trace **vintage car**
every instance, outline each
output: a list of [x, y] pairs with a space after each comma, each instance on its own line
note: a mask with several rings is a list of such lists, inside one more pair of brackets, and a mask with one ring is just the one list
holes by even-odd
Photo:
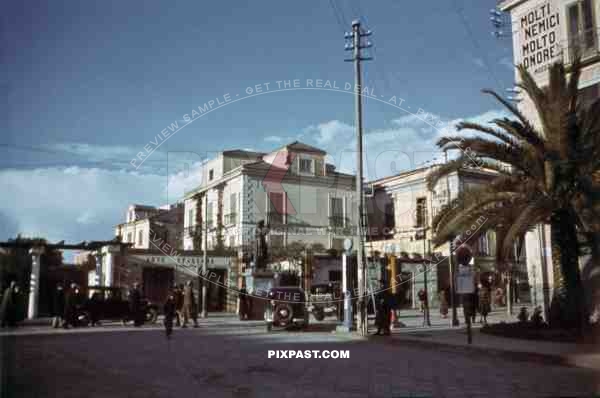
[[307, 307], [317, 321], [323, 320], [327, 314], [327, 316], [335, 316], [339, 318], [342, 315], [338, 312], [343, 306], [343, 297], [341, 287], [339, 282], [330, 282], [323, 284], [316, 284], [311, 286], [310, 305]]
[[267, 297], [268, 301], [265, 308], [264, 317], [267, 332], [269, 332], [274, 328], [281, 328], [286, 329], [297, 328], [304, 329], [308, 327], [309, 319], [309, 314], [306, 305], [306, 295], [303, 289], [295, 286], [290, 287], [275, 287], [268, 290]]
[[[92, 286], [87, 289], [87, 297], [77, 310], [77, 318], [80, 325], [85, 326], [91, 322], [91, 315], [94, 307], [96, 310], [97, 316], [97, 320], [116, 320], [121, 321], [124, 325], [133, 320], [128, 301], [128, 293], [125, 288], [111, 287]], [[142, 298], [142, 313], [144, 313], [144, 321], [147, 323], [156, 323], [158, 316], [158, 306]]]

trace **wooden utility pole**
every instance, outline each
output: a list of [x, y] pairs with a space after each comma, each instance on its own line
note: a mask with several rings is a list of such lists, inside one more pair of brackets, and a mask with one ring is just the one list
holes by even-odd
[[372, 35], [370, 31], [362, 32], [359, 19], [352, 22], [352, 32], [345, 35], [345, 38], [352, 39], [352, 44], [347, 44], [345, 48], [353, 51], [353, 57], [346, 61], [354, 63], [355, 83], [355, 109], [357, 141], [357, 153], [356, 158], [357, 166], [356, 193], [358, 202], [356, 212], [358, 242], [357, 249], [358, 279], [359, 291], [358, 306], [359, 310], [358, 325], [358, 330], [362, 336], [367, 336], [367, 310], [366, 306], [367, 300], [365, 255], [364, 248], [364, 237], [363, 218], [364, 214], [363, 195], [363, 161], [362, 128], [362, 99], [361, 94], [362, 88], [361, 61], [371, 60], [361, 56], [361, 50], [370, 47], [370, 43], [363, 44], [361, 38]]

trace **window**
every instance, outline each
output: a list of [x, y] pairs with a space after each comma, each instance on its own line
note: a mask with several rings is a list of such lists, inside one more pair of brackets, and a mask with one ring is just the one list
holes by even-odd
[[324, 176], [325, 174], [324, 165], [324, 161], [321, 159], [316, 159], [315, 162], [315, 175], [318, 176]]
[[596, 100], [600, 98], [600, 83], [599, 83], [583, 88], [579, 92], [578, 97], [578, 101], [581, 106], [587, 108]]
[[193, 209], [189, 209], [188, 212], [188, 223], [187, 223], [189, 227], [193, 226], [195, 224], [194, 219], [194, 211]]
[[384, 222], [384, 226], [388, 228], [393, 228], [395, 225], [394, 212], [394, 208], [393, 203], [386, 203], [385, 207]]
[[278, 224], [283, 224], [284, 220], [283, 218], [284, 208], [284, 194], [279, 192], [268, 192], [269, 203], [268, 218], [268, 223], [277, 225]]
[[138, 233], [138, 245], [141, 246], [143, 245], [143, 232], [141, 229]]
[[235, 247], [235, 236], [230, 236], [229, 239], [229, 247], [231, 248]]
[[313, 162], [312, 159], [306, 159], [300, 158], [300, 165], [299, 163], [300, 172], [305, 173], [311, 173], [312, 171], [312, 166]]
[[214, 171], [215, 170], [211, 169], [209, 171], [209, 181], [212, 181], [214, 177]]
[[330, 226], [335, 227], [344, 227], [344, 215], [343, 202], [343, 198], [331, 197], [330, 200]]
[[127, 234], [127, 238], [126, 242], [129, 243], [134, 243], [133, 234], [134, 233], [130, 232]]
[[207, 202], [207, 210], [206, 208], [207, 214], [207, 218], [206, 222], [207, 228], [211, 228], [213, 225], [213, 217], [214, 219], [213, 212], [213, 203], [211, 202]]
[[225, 219], [224, 221], [226, 225], [231, 225], [236, 223], [237, 221], [237, 194], [235, 193], [231, 193], [230, 195], [229, 208], [229, 213], [225, 215]]
[[329, 281], [331, 282], [335, 282], [342, 281], [342, 271], [340, 270], [329, 270]]
[[418, 228], [422, 228], [426, 226], [427, 221], [427, 217], [426, 198], [417, 198], [416, 203], [416, 221], [415, 226]]
[[577, 56], [585, 57], [591, 55], [596, 49], [596, 34], [594, 24], [592, 5], [592, 0], [581, 0], [567, 7], [568, 28], [569, 54], [571, 61]]

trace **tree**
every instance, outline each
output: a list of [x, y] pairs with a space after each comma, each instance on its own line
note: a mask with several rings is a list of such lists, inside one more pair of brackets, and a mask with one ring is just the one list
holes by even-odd
[[[461, 156], [437, 169], [429, 176], [428, 187], [433, 188], [439, 179], [475, 161], [479, 167], [496, 172], [497, 176], [489, 184], [461, 192], [456, 200], [437, 215], [433, 222], [436, 234], [433, 242], [439, 245], [469, 229], [473, 225], [484, 220], [487, 227], [501, 226], [498, 238], [500, 249], [498, 253], [500, 260], [507, 258], [512, 251], [515, 240], [539, 223], [549, 223], [551, 230], [552, 265], [554, 272], [554, 292], [551, 309], [551, 324], [565, 327], [582, 327], [586, 321], [581, 278], [578, 262], [579, 245], [578, 232], [587, 237], [593, 246], [599, 242], [600, 222], [600, 128], [600, 99], [585, 108], [578, 103], [578, 83], [581, 69], [579, 60], [574, 60], [569, 77], [564, 65], [558, 63], [550, 66], [548, 87], [540, 88], [522, 65], [517, 68], [522, 81], [519, 86], [534, 104], [542, 129], [535, 128], [517, 108], [492, 91], [483, 90], [503, 104], [514, 117], [492, 120], [493, 127], [467, 122], [458, 123], [458, 130], [474, 130], [480, 134], [476, 136], [457, 136], [441, 138], [437, 144], [442, 149], [462, 149]], [[481, 228], [474, 235], [484, 232], [486, 228]]]

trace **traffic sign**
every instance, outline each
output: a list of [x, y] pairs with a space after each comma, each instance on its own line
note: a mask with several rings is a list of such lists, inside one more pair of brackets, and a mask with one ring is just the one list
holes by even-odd
[[473, 267], [467, 265], [463, 265], [459, 264], [456, 277], [456, 292], [459, 294], [471, 294], [475, 292], [475, 278], [474, 274]]

